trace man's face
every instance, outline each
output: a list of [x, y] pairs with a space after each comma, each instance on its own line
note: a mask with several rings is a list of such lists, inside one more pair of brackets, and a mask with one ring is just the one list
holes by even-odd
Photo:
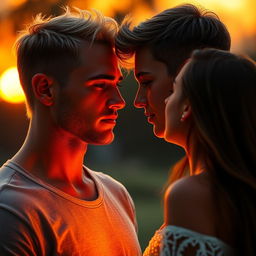
[[158, 137], [163, 138], [165, 129], [165, 99], [171, 94], [172, 88], [173, 79], [168, 73], [166, 65], [162, 62], [155, 60], [149, 48], [145, 47], [136, 51], [135, 56], [135, 77], [139, 84], [138, 90], [136, 96], [134, 103], [135, 107], [140, 108], [144, 108], [145, 112], [144, 112], [148, 119], [149, 123], [153, 124], [154, 128], [154, 134]]
[[55, 119], [58, 126], [73, 137], [74, 136], [87, 143], [94, 144], [106, 144], [111, 143], [114, 137], [113, 130], [116, 124], [117, 115], [117, 110], [121, 109], [125, 106], [125, 102], [119, 91], [118, 84], [122, 78], [117, 62], [117, 59], [111, 47], [107, 45], [99, 43], [94, 43], [91, 48], [86, 44], [81, 51], [81, 65], [74, 70], [68, 75], [68, 79], [66, 84], [59, 87], [57, 98], [54, 110]]

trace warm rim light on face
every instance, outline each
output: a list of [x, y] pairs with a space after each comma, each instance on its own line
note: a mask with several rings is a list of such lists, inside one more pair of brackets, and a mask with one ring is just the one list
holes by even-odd
[[1, 75], [0, 80], [0, 97], [5, 101], [12, 103], [20, 103], [24, 102], [25, 98], [24, 94], [21, 87], [19, 79], [18, 72], [16, 67], [12, 67], [10, 68], [9, 68]]

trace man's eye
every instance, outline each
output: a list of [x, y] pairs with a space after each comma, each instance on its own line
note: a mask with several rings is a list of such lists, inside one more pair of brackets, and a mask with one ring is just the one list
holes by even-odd
[[103, 89], [108, 85], [105, 83], [96, 83], [98, 84], [94, 84], [94, 88], [95, 87]]
[[145, 80], [147, 81], [142, 81], [140, 82], [140, 86], [145, 87], [149, 85], [151, 85], [149, 84], [153, 81], [149, 80]]

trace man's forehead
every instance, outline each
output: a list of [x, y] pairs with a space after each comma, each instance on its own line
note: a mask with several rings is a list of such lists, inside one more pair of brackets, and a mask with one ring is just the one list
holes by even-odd
[[137, 64], [138, 66], [141, 62], [142, 63], [149, 61], [154, 61], [154, 57], [153, 56], [150, 48], [146, 46], [147, 47], [142, 47], [136, 50], [135, 53], [135, 65]]
[[149, 73], [150, 69], [150, 67], [151, 63], [145, 58], [142, 57], [144, 56], [138, 55], [136, 57], [135, 55], [134, 69], [134, 73], [137, 78], [138, 78]]
[[87, 61], [80, 63], [80, 65], [73, 70], [71, 75], [74, 77], [74, 76], [78, 76], [82, 79], [83, 79], [87, 80], [92, 78], [105, 80], [119, 80], [119, 79], [122, 75], [122, 74], [117, 63], [110, 60], [103, 60], [91, 59], [91, 61]]
[[119, 68], [117, 67], [109, 66], [105, 65], [93, 66], [88, 66], [80, 65], [82, 66], [75, 68], [71, 74], [73, 77], [78, 76], [86, 80], [122, 80], [122, 74]]
[[81, 45], [79, 53], [81, 57], [82, 60], [86, 62], [90, 62], [94, 59], [98, 60], [99, 61], [104, 61], [105, 59], [113, 61], [116, 61], [116, 57], [117, 58], [114, 52], [114, 50], [112, 46], [106, 43], [99, 42], [95, 42], [92, 44], [88, 44], [90, 43], [86, 42]]
[[109, 65], [115, 67], [119, 66], [118, 65], [117, 57], [116, 56], [113, 49], [110, 45], [101, 43], [95, 43], [89, 47], [86, 43], [85, 45], [81, 46], [79, 54], [81, 64], [87, 66], [91, 66], [96, 65], [94, 66], [101, 65]]
[[148, 47], [143, 47], [145, 48], [141, 48], [135, 52], [135, 62], [134, 73], [137, 79], [143, 76], [151, 75], [155, 73], [160, 73], [167, 70], [167, 68], [166, 64], [158, 60], [156, 60], [152, 54], [151, 49]]

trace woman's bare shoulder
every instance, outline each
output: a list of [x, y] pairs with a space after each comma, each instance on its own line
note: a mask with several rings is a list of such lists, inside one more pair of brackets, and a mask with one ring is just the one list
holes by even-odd
[[212, 193], [210, 184], [207, 178], [203, 175], [196, 175], [183, 178], [174, 183], [167, 188], [165, 195], [165, 221], [166, 225], [174, 225], [179, 226], [196, 231], [197, 232], [209, 235], [215, 235], [214, 216], [214, 207], [212, 197]]

